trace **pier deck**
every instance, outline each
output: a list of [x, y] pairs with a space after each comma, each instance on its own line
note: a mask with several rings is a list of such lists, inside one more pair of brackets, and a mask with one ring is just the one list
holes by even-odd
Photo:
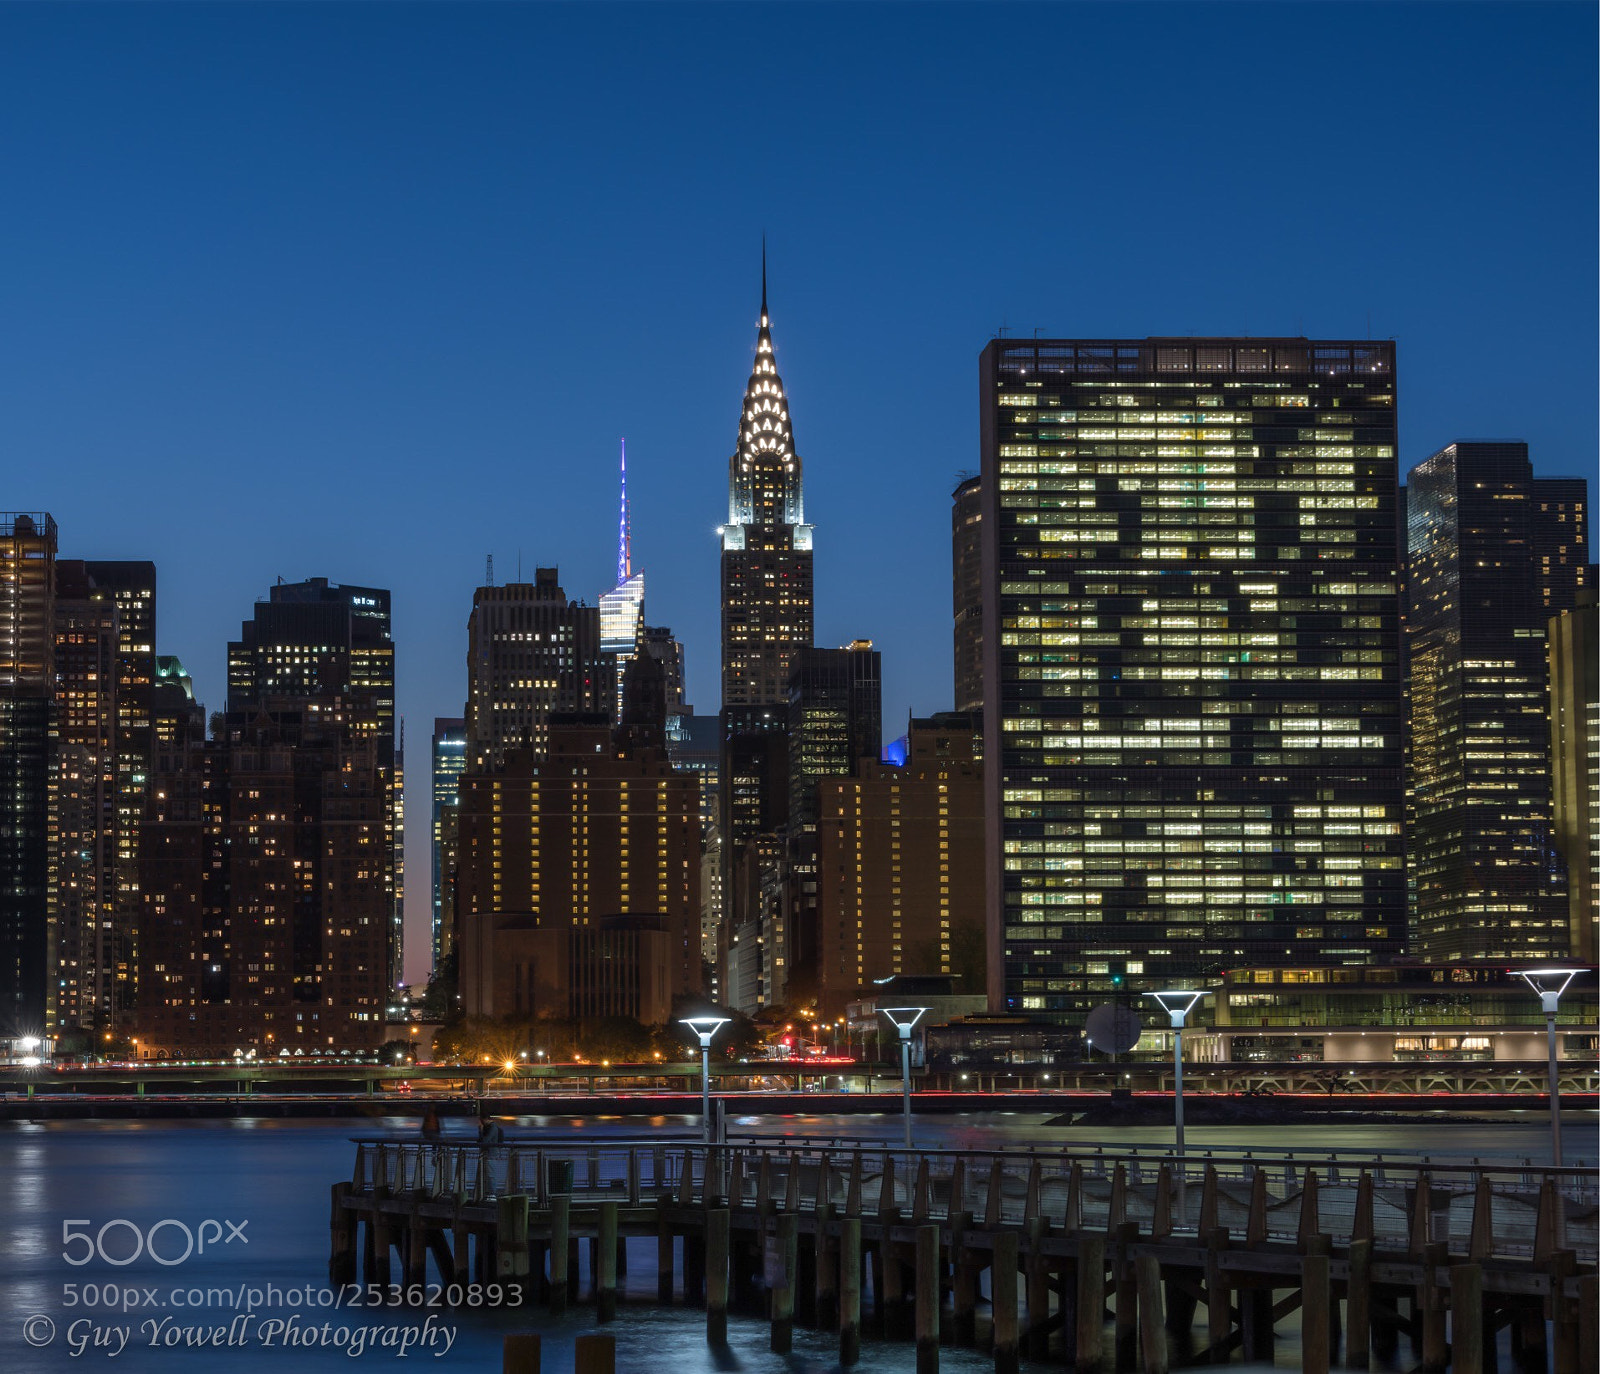
[[1321, 1158], [1196, 1150], [1181, 1158], [1152, 1149], [906, 1150], [796, 1140], [780, 1144], [526, 1140], [497, 1144], [361, 1138], [352, 1178], [333, 1186], [331, 1281], [380, 1285], [413, 1302], [429, 1285], [429, 1255], [447, 1302], [487, 1283], [517, 1284], [558, 1312], [581, 1295], [578, 1240], [589, 1241], [589, 1295], [608, 1321], [630, 1242], [655, 1243], [660, 1301], [682, 1300], [706, 1307], [709, 1340], [721, 1340], [729, 1307], [770, 1317], [774, 1350], [787, 1349], [794, 1322], [838, 1330], [843, 1361], [858, 1359], [862, 1331], [917, 1341], [919, 1369], [936, 1370], [939, 1344], [976, 1342], [980, 1318], [1001, 1374], [1026, 1356], [1088, 1371], [1271, 1359], [1275, 1324], [1299, 1309], [1304, 1369], [1358, 1368], [1408, 1335], [1425, 1370], [1492, 1370], [1497, 1331], [1510, 1325], [1514, 1350], [1543, 1367], [1546, 1346], [1557, 1374], [1596, 1367], [1597, 1180], [1590, 1169], [1340, 1155]]

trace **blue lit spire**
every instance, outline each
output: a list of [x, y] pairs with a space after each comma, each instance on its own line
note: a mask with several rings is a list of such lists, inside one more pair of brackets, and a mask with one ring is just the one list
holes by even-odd
[[631, 535], [626, 480], [626, 453], [625, 438], [620, 441], [621, 449], [621, 461], [620, 465], [621, 485], [617, 586], [622, 586], [631, 575]]

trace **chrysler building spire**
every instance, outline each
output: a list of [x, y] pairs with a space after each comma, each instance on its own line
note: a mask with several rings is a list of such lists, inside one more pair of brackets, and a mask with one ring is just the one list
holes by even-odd
[[776, 366], [767, 303], [765, 253], [763, 249], [762, 302], [755, 357], [745, 395], [736, 452], [730, 462], [728, 525], [804, 525], [801, 461], [795, 451], [787, 398]]
[[801, 460], [795, 449], [788, 400], [776, 365], [768, 310], [765, 248], [763, 244], [761, 311], [754, 359], [743, 402], [735, 451], [729, 461], [728, 521], [722, 528], [723, 707], [768, 706], [786, 702], [788, 676], [796, 648], [812, 643], [812, 527], [805, 523]]

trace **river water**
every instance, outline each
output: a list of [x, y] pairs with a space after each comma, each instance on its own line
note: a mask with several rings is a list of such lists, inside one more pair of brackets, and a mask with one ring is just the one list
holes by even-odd
[[[402, 1358], [397, 1341], [412, 1340], [403, 1369], [499, 1370], [502, 1335], [529, 1329], [545, 1333], [544, 1374], [570, 1371], [574, 1336], [593, 1328], [592, 1309], [582, 1305], [558, 1323], [538, 1309], [334, 1310], [325, 1284], [330, 1183], [350, 1174], [354, 1134], [417, 1134], [416, 1119], [371, 1120], [86, 1121], [0, 1124], [0, 1367], [10, 1374], [58, 1371], [111, 1362], [111, 1369], [218, 1371], [241, 1374], [292, 1366], [303, 1371], [352, 1368], [351, 1340], [367, 1340], [358, 1368]], [[666, 1369], [675, 1374], [804, 1374], [837, 1369], [834, 1336], [797, 1328], [791, 1356], [771, 1355], [764, 1322], [731, 1316], [728, 1349], [714, 1352], [705, 1345], [703, 1312], [655, 1305], [654, 1246], [634, 1242], [616, 1334], [620, 1374]], [[1547, 1122], [1539, 1113], [1509, 1113], [1485, 1124], [1440, 1118], [1437, 1122], [1190, 1128], [1191, 1151], [1223, 1144], [1282, 1150], [1414, 1151], [1549, 1161]], [[1045, 1114], [1016, 1112], [919, 1120], [918, 1145], [971, 1147], [1042, 1140], [1078, 1144], [1166, 1144], [1171, 1134], [1158, 1128], [1060, 1128]], [[899, 1139], [897, 1117], [859, 1116], [733, 1117], [730, 1132]], [[622, 1137], [693, 1132], [697, 1117], [523, 1118], [507, 1127], [512, 1137], [544, 1130]], [[234, 1328], [235, 1345], [218, 1349], [151, 1347], [179, 1327], [227, 1328], [240, 1311], [214, 1304], [213, 1292], [243, 1290], [256, 1318]], [[915, 1368], [912, 1345], [865, 1342], [860, 1370], [898, 1374]], [[1594, 1116], [1567, 1113], [1568, 1154], [1594, 1157]], [[992, 1360], [977, 1352], [946, 1349], [940, 1367], [955, 1374], [992, 1370]], [[182, 1256], [188, 1235], [205, 1243], [180, 1263], [162, 1265], [146, 1251], [126, 1262], [137, 1242], [164, 1221], [153, 1243], [164, 1260]], [[1297, 1367], [1292, 1322], [1280, 1327], [1278, 1367]], [[285, 1335], [322, 1330], [340, 1345], [284, 1346]], [[83, 1232], [99, 1237], [103, 1254], [75, 1267], [90, 1241], [63, 1239]]]

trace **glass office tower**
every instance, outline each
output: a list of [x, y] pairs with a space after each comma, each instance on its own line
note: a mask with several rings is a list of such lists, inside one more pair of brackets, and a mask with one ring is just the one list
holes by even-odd
[[437, 976], [442, 959], [449, 954], [454, 945], [454, 883], [458, 859], [459, 815], [459, 780], [466, 767], [467, 743], [466, 724], [464, 718], [435, 718], [431, 743], [432, 765], [432, 871], [431, 974]]
[[985, 544], [985, 677], [991, 1004], [1071, 1021], [1118, 994], [1206, 977], [1249, 962], [1362, 964], [1401, 950], [1404, 916], [1402, 739], [1397, 619], [1395, 355], [1391, 342], [1189, 338], [1112, 341], [994, 340], [981, 355], [982, 518], [995, 533]]
[[1582, 481], [1534, 479], [1526, 442], [1453, 443], [1419, 463], [1408, 477], [1408, 650], [1412, 706], [1410, 858], [1417, 896], [1413, 951], [1434, 962], [1479, 958], [1547, 961], [1571, 956], [1566, 873], [1554, 835], [1549, 697], [1545, 639], [1550, 615], [1572, 608], [1586, 578], [1586, 494]]

